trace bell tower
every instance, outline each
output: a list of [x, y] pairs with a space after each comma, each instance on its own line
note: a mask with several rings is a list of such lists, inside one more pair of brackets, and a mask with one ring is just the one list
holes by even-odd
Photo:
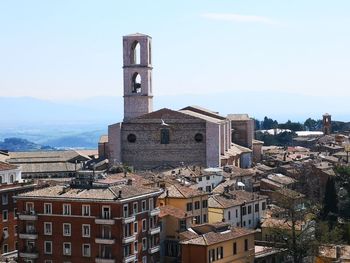
[[323, 129], [324, 135], [330, 135], [331, 133], [331, 115], [327, 113], [323, 115]]
[[124, 121], [149, 113], [153, 111], [152, 77], [151, 45], [151, 37], [147, 35], [138, 33], [134, 34], [123, 36], [123, 65], [124, 97]]

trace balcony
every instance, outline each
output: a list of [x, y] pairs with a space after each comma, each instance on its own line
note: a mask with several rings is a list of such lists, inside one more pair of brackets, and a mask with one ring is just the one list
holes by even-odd
[[111, 245], [115, 244], [115, 239], [113, 239], [110, 237], [101, 237], [99, 238], [95, 238], [95, 243], [100, 244]]
[[148, 235], [155, 235], [160, 233], [160, 227], [154, 227], [150, 229], [149, 229], [148, 233], [150, 234]]
[[159, 208], [155, 208], [155, 209], [149, 211], [149, 216], [154, 216], [159, 215], [160, 211], [160, 209]]
[[29, 239], [33, 240], [38, 238], [38, 233], [37, 235], [36, 231], [27, 231], [24, 233], [20, 233], [19, 236], [20, 239]]
[[37, 252], [36, 248], [25, 248], [24, 251], [20, 252], [19, 253], [19, 257], [23, 258], [32, 259], [37, 259], [38, 257], [38, 250]]
[[124, 237], [122, 241], [124, 245], [125, 244], [126, 244], [134, 242], [136, 240], [136, 236], [135, 235], [131, 235], [133, 236]]
[[123, 225], [124, 224], [133, 223], [135, 220], [136, 219], [135, 216], [130, 216], [128, 217], [123, 217], [122, 220]]
[[160, 246], [158, 245], [156, 246], [152, 246], [154, 247], [149, 248], [148, 253], [150, 254], [154, 254], [160, 251]]
[[96, 258], [95, 261], [95, 263], [115, 263], [115, 260], [114, 259], [102, 258]]
[[109, 225], [113, 225], [115, 224], [115, 220], [114, 219], [100, 218], [96, 218], [95, 220], [95, 224]]
[[128, 263], [135, 262], [136, 258], [136, 256], [134, 255], [130, 255], [125, 257], [124, 256], [123, 263]]
[[23, 211], [23, 213], [20, 213], [18, 216], [20, 220], [23, 220], [34, 221], [38, 219], [37, 213], [36, 215], [35, 211]]

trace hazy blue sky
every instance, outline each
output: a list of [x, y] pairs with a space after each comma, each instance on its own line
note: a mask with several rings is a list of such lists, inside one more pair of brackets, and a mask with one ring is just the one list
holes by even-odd
[[[0, 1], [0, 96], [29, 96], [43, 99], [62, 100], [100, 96], [116, 96], [122, 94], [122, 35], [139, 32], [151, 35], [153, 39], [153, 79], [155, 95], [192, 94], [226, 92], [234, 97], [234, 91], [246, 92], [248, 104], [250, 96], [254, 96], [254, 91], [265, 92], [273, 97], [273, 91], [285, 94], [288, 101], [288, 94], [315, 97], [309, 106], [296, 104], [309, 112], [318, 101], [317, 96], [330, 96], [333, 102], [350, 96], [350, 1], [346, 0], [232, 0], [120, 1], [112, 0], [90, 1], [86, 0], [54, 1], [7, 1]], [[252, 105], [252, 109], [257, 111], [259, 105]], [[345, 114], [349, 112], [344, 104]]]

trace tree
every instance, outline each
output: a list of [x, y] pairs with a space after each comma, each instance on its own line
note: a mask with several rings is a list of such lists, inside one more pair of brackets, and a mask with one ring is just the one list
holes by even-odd
[[337, 194], [335, 186], [335, 181], [333, 177], [329, 177], [326, 184], [325, 194], [323, 202], [323, 208], [321, 214], [322, 219], [330, 221], [330, 223], [334, 223], [337, 221], [338, 211], [338, 201]]
[[312, 131], [314, 131], [318, 129], [318, 124], [316, 120], [309, 118], [304, 122], [304, 126], [305, 126], [307, 130]]
[[278, 124], [278, 122], [277, 121], [267, 117], [268, 116], [265, 116], [263, 121], [262, 124], [262, 128], [267, 130], [270, 129], [277, 128]]

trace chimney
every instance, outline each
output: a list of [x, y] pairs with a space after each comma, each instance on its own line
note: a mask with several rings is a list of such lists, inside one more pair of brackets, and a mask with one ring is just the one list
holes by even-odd
[[336, 260], [339, 260], [341, 256], [341, 246], [338, 245], [334, 248], [336, 248]]
[[129, 178], [127, 181], [127, 185], [132, 185], [132, 179]]
[[122, 198], [122, 192], [123, 191], [119, 190], [118, 198]]

